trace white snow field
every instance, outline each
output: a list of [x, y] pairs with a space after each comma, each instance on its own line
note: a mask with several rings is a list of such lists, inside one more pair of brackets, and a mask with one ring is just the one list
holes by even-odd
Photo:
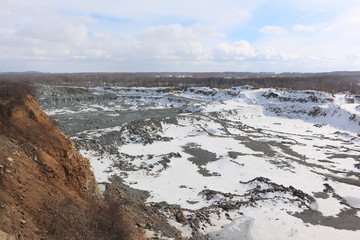
[[[255, 89], [247, 86], [228, 89], [190, 88], [185, 91], [166, 92], [153, 88], [93, 88], [95, 94], [116, 93], [119, 97], [112, 105], [114, 114], [126, 114], [126, 110], [149, 109], [179, 109], [179, 114], [144, 119], [109, 128], [94, 129], [79, 133], [73, 138], [95, 139], [111, 132], [122, 136], [123, 142], [115, 143], [116, 153], [100, 153], [92, 149], [82, 149], [81, 153], [90, 160], [98, 182], [110, 181], [114, 174], [123, 177], [125, 182], [133, 188], [149, 191], [150, 195], [146, 202], [153, 203], [165, 201], [169, 204], [176, 204], [183, 208], [189, 223], [178, 224], [171, 212], [163, 210], [173, 225], [182, 231], [185, 237], [190, 237], [194, 228], [212, 239], [348, 239], [360, 239], [360, 97], [346, 93], [332, 94], [315, 91], [293, 91], [274, 89]], [[82, 105], [82, 111], [93, 111], [96, 107]], [[53, 110], [48, 113], [61, 114], [61, 109]], [[113, 111], [107, 105], [106, 112]], [[70, 109], [63, 109], [67, 114]]]

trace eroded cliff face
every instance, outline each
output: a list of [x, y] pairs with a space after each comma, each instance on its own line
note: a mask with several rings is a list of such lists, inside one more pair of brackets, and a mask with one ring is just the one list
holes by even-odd
[[34, 98], [28, 95], [23, 104], [13, 107], [1, 106], [0, 111], [0, 238], [27, 239], [141, 239], [141, 237], [117, 208], [111, 207], [103, 200], [99, 192], [93, 173], [90, 169], [89, 161], [78, 154], [73, 144], [55, 125], [41, 109]]

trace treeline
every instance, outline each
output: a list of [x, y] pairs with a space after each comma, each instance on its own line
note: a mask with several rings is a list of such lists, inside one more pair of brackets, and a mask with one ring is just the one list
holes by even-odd
[[224, 72], [222, 73], [58, 73], [54, 74], [46, 73], [4, 73], [0, 74], [0, 80], [13, 82], [24, 81], [36, 84], [62, 85], [90, 87], [101, 86], [142, 87], [180, 87], [184, 88], [191, 87], [204, 87], [227, 88], [238, 86], [249, 85], [261, 88], [285, 88], [297, 90], [316, 90], [329, 92], [333, 93], [347, 91], [356, 94], [360, 94], [360, 72], [340, 72], [318, 73], [283, 73], [279, 74], [271, 73], [248, 73]]

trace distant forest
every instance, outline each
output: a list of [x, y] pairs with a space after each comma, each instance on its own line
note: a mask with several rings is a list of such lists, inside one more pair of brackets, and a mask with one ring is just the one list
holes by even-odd
[[176, 87], [180, 88], [195, 87], [203, 87], [228, 88], [238, 86], [249, 85], [259, 88], [284, 88], [296, 90], [315, 90], [324, 91], [332, 93], [348, 91], [354, 94], [360, 94], [360, 72], [338, 72], [316, 73], [283, 73], [279, 74], [271, 73], [226, 72], [216, 73], [144, 73], [48, 73], [27, 72], [23, 73], [0, 73], [0, 81], [25, 81], [35, 84], [41, 84], [60, 85], [90, 87], [103, 86], [136, 87]]

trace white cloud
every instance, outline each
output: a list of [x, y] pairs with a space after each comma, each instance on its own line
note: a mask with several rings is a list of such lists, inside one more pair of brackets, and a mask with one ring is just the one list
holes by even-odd
[[147, 39], [147, 41], [156, 41], [156, 42], [160, 41], [167, 42], [177, 40], [192, 40], [206, 38], [211, 38], [224, 37], [224, 34], [217, 32], [213, 29], [197, 24], [188, 27], [184, 27], [179, 24], [169, 24], [171, 25], [166, 25], [154, 26], [144, 30], [143, 32], [136, 34], [136, 38], [143, 39]]
[[209, 51], [203, 48], [203, 44], [206, 44], [207, 40], [217, 38], [222, 39], [223, 35], [210, 28], [207, 28], [198, 24], [187, 27], [184, 27], [179, 24], [170, 24], [172, 25], [157, 26], [146, 29], [142, 32], [135, 34], [135, 37], [129, 42], [133, 47], [127, 50], [132, 51], [134, 57], [144, 59], [150, 59], [154, 57], [158, 59], [166, 60], [167, 59], [175, 59], [190, 60], [194, 61], [209, 58]]
[[[251, 21], [263, 21], [253, 10], [264, 3], [269, 3], [269, 0], [242, 1], [234, 0], [176, 0], [172, 1], [164, 0], [144, 1], [106, 0], [102, 1], [88, 0], [69, 1], [13, 0], [0, 0], [0, 71], [38, 70], [43, 71], [219, 71], [223, 70], [272, 71], [275, 66], [280, 71], [303, 69], [332, 69], [341, 66], [345, 69], [354, 69], [359, 67], [360, 32], [359, 3], [349, 0], [353, 5], [343, 1], [329, 0], [329, 6], [320, 0], [296, 0], [288, 5], [299, 7], [304, 11], [312, 11], [313, 7], [321, 5], [329, 18], [321, 22], [317, 20], [305, 19], [287, 32], [284, 27], [294, 23], [277, 23], [277, 26], [265, 25], [270, 22], [262, 22], [263, 26], [259, 31]], [[250, 36], [248, 32], [257, 33]], [[279, 3], [284, 0], [275, 0]]]
[[286, 33], [286, 30], [283, 28], [279, 26], [275, 26], [267, 25], [263, 27], [258, 31], [264, 34], [273, 35], [282, 35]]
[[315, 27], [310, 25], [306, 25], [296, 24], [298, 25], [294, 25], [293, 28], [296, 31], [308, 32], [312, 33], [310, 32], [315, 32]]
[[212, 52], [215, 59], [230, 60], [242, 60], [253, 57], [255, 55], [254, 50], [251, 46], [249, 42], [242, 40], [243, 41], [239, 41], [232, 44], [224, 43], [219, 44]]
[[348, 0], [344, 1], [338, 0], [292, 0], [292, 3], [295, 4], [295, 7], [305, 10], [312, 10], [316, 9], [318, 11], [334, 11], [339, 12], [345, 10], [343, 9], [348, 9], [352, 7], [356, 6], [360, 3], [359, 2], [358, 0]]
[[[281, 35], [268, 35], [251, 44], [258, 50], [263, 48], [268, 49], [274, 49], [275, 52], [285, 54], [276, 60], [284, 68], [288, 68], [291, 63], [295, 65], [292, 68], [304, 71], [323, 71], [346, 70], [358, 70], [357, 60], [351, 60], [347, 57], [353, 54], [360, 57], [360, 24], [359, 17], [360, 7], [359, 2], [345, 10], [330, 14], [329, 17], [320, 21], [316, 18], [312, 23], [307, 19], [308, 24], [299, 24], [293, 26], [293, 31], [285, 33]], [[272, 62], [277, 57], [271, 53], [262, 56]], [[260, 53], [256, 52], [257, 56]], [[269, 54], [272, 56], [268, 58]]]
[[70, 8], [72, 11], [82, 13], [97, 13], [103, 15], [142, 22], [149, 22], [151, 25], [153, 20], [179, 19], [181, 18], [193, 23], [205, 23], [214, 26], [223, 27], [227, 27], [240, 24], [249, 19], [251, 15], [250, 12], [262, 4], [266, 0], [239, 1], [233, 0], [222, 1], [224, 0], [170, 0], [134, 0], [130, 1], [126, 0], [105, 0], [101, 1], [95, 0], [76, 0], [78, 1], [68, 0], [56, 1], [50, 0], [46, 1], [36, 0], [28, 0], [29, 5], [34, 4], [57, 11]]
[[260, 48], [258, 49], [257, 49], [255, 53], [256, 53], [256, 59], [261, 60], [285, 60], [289, 58], [283, 53], [281, 53], [277, 52], [274, 48]]

